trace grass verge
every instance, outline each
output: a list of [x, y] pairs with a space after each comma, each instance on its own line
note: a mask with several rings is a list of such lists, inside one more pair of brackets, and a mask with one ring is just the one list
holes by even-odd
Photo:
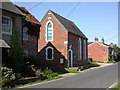
[[113, 87], [112, 90], [120, 90], [120, 83], [119, 83]]
[[2, 88], [2, 90], [6, 90], [11, 89], [18, 88], [29, 85], [40, 83], [47, 81], [58, 79], [65, 77], [63, 76], [55, 76], [57, 77], [53, 77], [43, 80], [37, 80], [34, 82], [30, 82], [26, 84], [22, 85], [23, 84], [17, 85], [14, 86], [16, 87], [6, 87]]
[[81, 73], [79, 72], [78, 71], [74, 69], [70, 69], [58, 68], [52, 68], [52, 71], [58, 73], [58, 74], [71, 73]]
[[74, 69], [66, 69], [67, 72], [72, 73], [81, 73], [79, 72]]

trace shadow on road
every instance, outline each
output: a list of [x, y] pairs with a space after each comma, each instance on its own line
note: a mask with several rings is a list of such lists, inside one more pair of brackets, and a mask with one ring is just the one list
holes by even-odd
[[80, 69], [81, 71], [95, 67], [100, 67], [100, 65], [98, 64], [86, 64], [88, 65], [84, 65], [80, 67]]

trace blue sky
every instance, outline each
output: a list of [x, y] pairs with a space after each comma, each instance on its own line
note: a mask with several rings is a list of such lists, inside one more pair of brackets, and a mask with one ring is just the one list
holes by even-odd
[[[105, 43], [110, 44], [108, 43], [114, 42], [112, 43], [118, 44], [118, 3], [116, 2], [41, 2], [43, 3], [37, 2], [13, 2], [13, 3], [18, 5], [24, 7], [29, 10], [29, 12], [35, 16], [40, 22], [41, 20], [47, 11], [49, 9], [55, 12], [64, 17], [68, 17], [66, 18], [74, 22], [84, 34], [88, 37], [88, 41], [94, 41], [95, 36], [96, 37], [100, 38], [99, 39], [100, 42], [102, 37], [105, 39]], [[70, 13], [73, 8], [74, 8], [73, 12], [70, 15]], [[78, 5], [75, 9], [76, 4], [78, 4]], [[37, 5], [39, 6], [36, 6]], [[37, 7], [34, 7], [35, 6]]]

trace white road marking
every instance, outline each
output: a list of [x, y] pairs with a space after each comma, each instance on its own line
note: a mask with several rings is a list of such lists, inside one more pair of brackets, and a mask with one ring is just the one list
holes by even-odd
[[106, 89], [107, 90], [108, 90], [116, 85], [118, 82], [115, 83]]

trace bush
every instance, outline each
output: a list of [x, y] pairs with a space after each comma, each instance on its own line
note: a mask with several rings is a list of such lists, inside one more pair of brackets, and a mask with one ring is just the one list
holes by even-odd
[[94, 60], [92, 58], [88, 58], [88, 62], [92, 62]]
[[24, 49], [21, 43], [20, 36], [20, 32], [18, 30], [14, 29], [11, 36], [10, 41], [11, 48], [10, 51], [10, 55], [11, 59], [12, 59], [10, 63], [12, 64], [12, 69], [13, 67], [14, 71], [19, 72], [19, 73], [23, 71], [24, 66], [23, 57]]
[[5, 67], [1, 67], [2, 72], [2, 76], [1, 83], [4, 84], [12, 80], [15, 80], [16, 79], [15, 74], [12, 69]]
[[40, 70], [37, 70], [35, 73], [36, 77], [40, 77], [42, 75]]
[[50, 69], [46, 68], [42, 74], [42, 75], [47, 77], [48, 78], [54, 77], [59, 75], [57, 74], [59, 73], [52, 73], [54, 72]]
[[25, 56], [24, 59], [24, 63], [27, 65], [33, 65], [37, 67], [41, 66], [40, 65], [39, 58], [36, 56]]

